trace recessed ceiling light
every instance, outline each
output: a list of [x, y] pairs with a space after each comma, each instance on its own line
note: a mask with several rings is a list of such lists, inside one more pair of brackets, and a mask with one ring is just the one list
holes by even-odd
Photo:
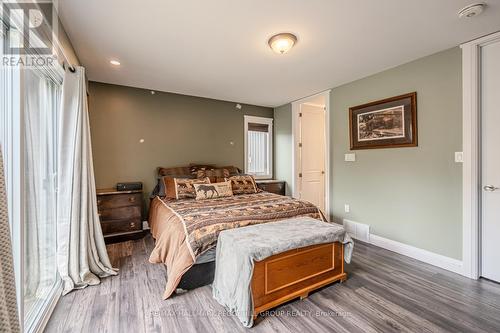
[[472, 4], [465, 7], [459, 11], [458, 16], [461, 18], [469, 18], [474, 17], [480, 14], [484, 11], [485, 5], [485, 3], [474, 3], [476, 4]]
[[122, 64], [118, 61], [116, 60], [111, 60], [110, 63], [115, 66], [118, 66]]
[[283, 54], [287, 52], [295, 45], [297, 41], [297, 37], [294, 34], [290, 33], [280, 33], [271, 37], [268, 42], [269, 45], [274, 52], [279, 54]]

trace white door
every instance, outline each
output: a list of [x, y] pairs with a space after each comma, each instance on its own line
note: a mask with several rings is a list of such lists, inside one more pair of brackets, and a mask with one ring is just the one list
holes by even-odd
[[500, 282], [500, 132], [499, 128], [500, 122], [500, 42], [482, 47], [482, 104], [482, 222], [481, 227], [482, 238], [481, 275], [486, 278]]
[[301, 106], [299, 121], [300, 134], [299, 139], [299, 158], [300, 162], [299, 173], [299, 193], [300, 199], [308, 201], [320, 208], [322, 212], [325, 212], [325, 117], [325, 111], [323, 107], [303, 104]]

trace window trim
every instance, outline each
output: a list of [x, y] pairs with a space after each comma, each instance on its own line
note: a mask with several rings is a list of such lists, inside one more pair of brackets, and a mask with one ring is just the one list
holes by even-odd
[[254, 175], [254, 178], [259, 179], [272, 179], [273, 177], [273, 129], [273, 118], [261, 117], [245, 115], [244, 118], [244, 172], [248, 175], [248, 123], [254, 123], [268, 125], [269, 127], [268, 153], [268, 173], [258, 175]]

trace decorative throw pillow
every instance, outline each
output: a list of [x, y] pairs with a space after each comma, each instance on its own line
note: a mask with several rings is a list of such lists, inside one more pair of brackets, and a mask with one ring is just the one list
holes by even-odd
[[225, 178], [230, 177], [230, 172], [226, 169], [212, 169], [210, 170], [198, 170], [197, 173], [197, 178], [200, 179], [208, 177], [209, 178], [211, 183], [215, 183], [218, 182], [218, 179], [222, 179], [223, 182]]
[[196, 198], [196, 194], [194, 184], [210, 184], [209, 178], [200, 179], [180, 178], [175, 178], [166, 176], [168, 177], [163, 177], [165, 188], [165, 193], [167, 198], [180, 199], [192, 198]]
[[222, 183], [198, 184], [193, 184], [196, 192], [196, 200], [200, 200], [216, 198], [233, 196], [232, 188], [230, 180]]
[[[156, 196], [165, 197], [167, 191], [166, 186], [166, 182], [163, 178], [165, 177], [163, 176], [159, 176], [157, 180], [157, 184], [154, 189], [151, 195], [151, 199], [152, 198]], [[170, 178], [188, 178], [192, 179], [196, 178], [193, 176], [180, 174], [178, 175], [169, 175]], [[173, 192], [171, 193], [175, 193], [175, 189], [172, 187]], [[173, 187], [173, 183], [172, 181], [172, 185]]]
[[227, 169], [232, 177], [234, 175], [239, 175], [243, 172], [238, 167], [234, 166], [224, 166], [222, 167], [218, 167], [221, 169]]
[[249, 194], [258, 193], [257, 188], [255, 180], [253, 176], [249, 175], [240, 175], [236, 176], [232, 176], [226, 179], [227, 180], [231, 181], [232, 189], [234, 195], [245, 194]]
[[191, 163], [189, 166], [190, 172], [191, 174], [196, 175], [199, 169], [200, 170], [211, 170], [216, 168], [215, 165], [203, 164], [199, 164]]
[[157, 173], [159, 177], [166, 176], [176, 177], [180, 175], [190, 175], [190, 168], [186, 166], [182, 167], [167, 167], [169, 168], [163, 167], [158, 167], [157, 169]]

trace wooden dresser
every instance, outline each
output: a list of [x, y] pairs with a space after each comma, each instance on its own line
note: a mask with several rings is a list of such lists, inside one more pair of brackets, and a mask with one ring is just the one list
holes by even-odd
[[142, 190], [128, 191], [117, 191], [114, 189], [101, 189], [97, 191], [97, 203], [101, 226], [106, 243], [111, 243], [140, 238], [144, 235], [142, 225], [143, 199]]
[[286, 193], [286, 183], [285, 181], [275, 180], [256, 180], [257, 186], [261, 189], [268, 192], [280, 195], [285, 195]]

